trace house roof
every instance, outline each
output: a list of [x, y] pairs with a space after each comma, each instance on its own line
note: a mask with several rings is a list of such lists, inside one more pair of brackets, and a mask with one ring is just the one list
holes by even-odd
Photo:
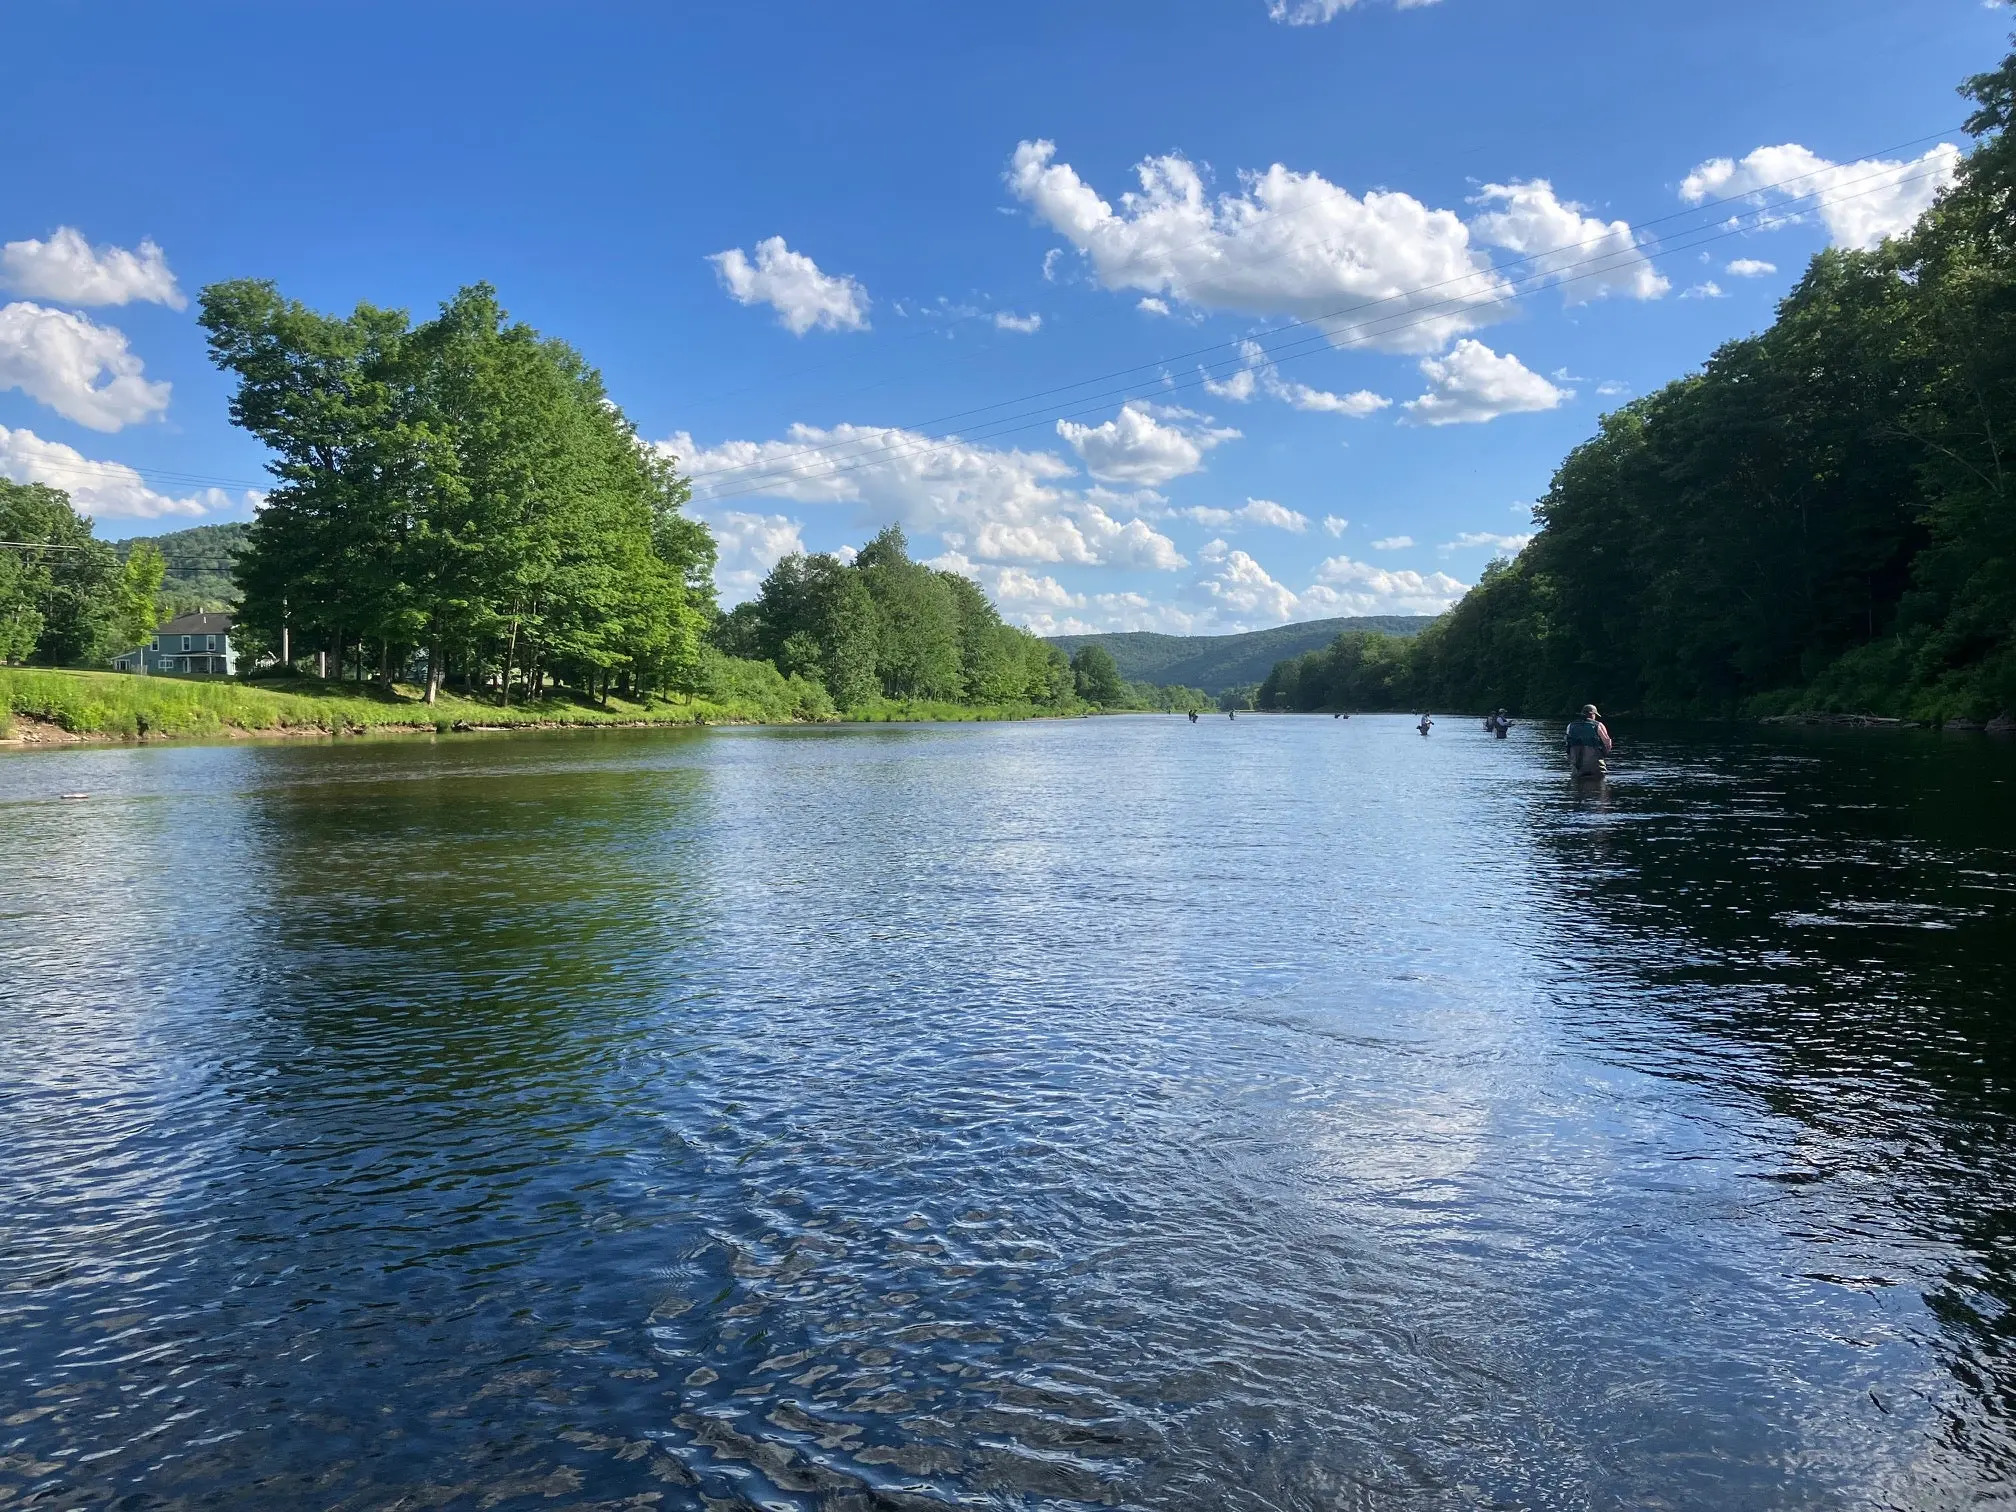
[[193, 613], [176, 617], [158, 627], [157, 634], [214, 634], [227, 633], [232, 629], [233, 616], [227, 613]]

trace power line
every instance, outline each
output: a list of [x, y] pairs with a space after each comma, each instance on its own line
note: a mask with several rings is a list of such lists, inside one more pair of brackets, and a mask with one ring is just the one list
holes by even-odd
[[137, 479], [144, 483], [151, 480], [173, 487], [189, 487], [262, 490], [270, 486], [270, 481], [265, 483], [139, 468], [124, 463], [86, 459], [71, 461], [36, 459], [32, 465], [34, 470], [96, 476], [110, 483], [129, 484]]
[[[1325, 314], [1293, 318], [1254, 335], [1206, 345], [1073, 382], [890, 429], [917, 432], [1034, 400], [1052, 397], [1128, 375], [1159, 370], [1169, 365], [1240, 347], [1246, 340], [1256, 340], [1337, 320], [1454, 285], [1501, 276], [1506, 269], [1558, 257], [1561, 253], [1597, 245], [1610, 239], [1608, 232], [1603, 236], [1530, 254], [1434, 283], [1345, 306]], [[1724, 206], [1753, 201], [1755, 197], [1816, 177], [1823, 169], [1792, 176], [1741, 194], [1709, 200], [1685, 209], [1638, 223], [1636, 230], [1701, 215]], [[695, 481], [736, 473], [764, 474], [795, 458], [863, 444], [862, 438], [846, 438], [776, 455], [759, 462], [698, 472], [688, 475]], [[1884, 180], [1900, 183], [1922, 175], [1897, 176], [1895, 168], [1886, 167], [1847, 181], [1848, 185]], [[1879, 149], [1863, 161], [1872, 160], [1883, 153], [1899, 151], [1948, 134], [1942, 130]], [[1668, 255], [1673, 248], [1654, 252], [1634, 241], [1631, 247], [1611, 254], [1628, 259]], [[1788, 197], [1794, 202], [1811, 199], [1831, 192], [1824, 187]], [[1286, 247], [1260, 263], [1322, 242], [1315, 240]], [[1543, 280], [1559, 270], [1537, 269]], [[1170, 285], [1169, 292], [1176, 293], [1178, 287], [1191, 287]], [[787, 469], [778, 476], [793, 476]]]
[[[1320, 330], [1265, 353], [1269, 361], [1277, 364], [1341, 346], [1362, 346], [1463, 311], [1505, 305], [1541, 292], [1552, 284], [1567, 285], [1601, 277], [1633, 264], [1640, 256], [1648, 261], [1673, 256], [1714, 242], [1797, 220], [1804, 212], [1796, 211], [1771, 217], [1760, 211], [1754, 224], [1699, 229], [1713, 232], [1651, 251], [1636, 246], [1557, 268], [1538, 269], [1507, 285], [1507, 291], [1482, 304], [1445, 299], [1413, 313], [1414, 318], [1376, 330], [1361, 329], [1339, 344]], [[1118, 397], [1135, 397], [1124, 387], [1073, 402], [1081, 407], [1058, 412], [1051, 407], [999, 417], [966, 436], [935, 438], [886, 428], [871, 437], [852, 437], [833, 445], [865, 447], [852, 456], [831, 459], [846, 464], [814, 471], [775, 468], [778, 463], [834, 447], [812, 448], [769, 460], [770, 473], [757, 470], [739, 486], [706, 493], [709, 502], [768, 493], [785, 484], [823, 481], [904, 456], [989, 440], [1102, 411]], [[1198, 377], [1158, 386], [1157, 393], [1182, 392], [1214, 380], [1211, 373], [1200, 368]], [[1928, 176], [1928, 171], [1899, 178], [1887, 172], [1867, 176], [1891, 180], [1861, 192], [1867, 194]], [[1313, 326], [1326, 316], [1286, 324], [1277, 331]], [[1590, 269], [1571, 277], [1561, 276], [1577, 267]], [[1836, 202], [1858, 198], [1863, 195], [1842, 195]], [[710, 476], [751, 469], [724, 469]], [[1234, 342], [1200, 350], [1218, 350]]]
[[[1517, 262], [1537, 262], [1540, 258], [1558, 256], [1559, 251], [1570, 249], [1564, 248], [1515, 260], [1514, 264], [1501, 264], [1489, 270], [1480, 270], [1457, 279], [1447, 280], [1442, 284], [1428, 285], [1419, 290], [1402, 291], [1375, 301], [1369, 301], [1324, 315], [1290, 320], [1277, 327], [1245, 337], [1196, 349], [1161, 361], [1118, 370], [1103, 377], [1118, 377], [1126, 374], [1160, 370], [1169, 363], [1191, 357], [1243, 347], [1245, 342], [1302, 328], [1320, 327], [1320, 323], [1358, 313], [1378, 306], [1408, 299], [1417, 293], [1428, 292], [1451, 283], [1465, 282], [1473, 278], [1485, 278], [1501, 272], [1507, 266], [1516, 266]], [[886, 433], [878, 428], [878, 435], [874, 437], [845, 439], [778, 455], [759, 462], [738, 467], [718, 469], [692, 475], [697, 479], [740, 473], [756, 478], [773, 477], [778, 480], [813, 480], [826, 475], [821, 473], [802, 474], [782, 465], [797, 457], [813, 455], [849, 446], [902, 445], [909, 438], [901, 438], [895, 443], [890, 442]], [[1720, 240], [1725, 235], [1742, 234], [1748, 230], [1761, 229], [1767, 225], [1784, 224], [1797, 218], [1802, 211], [1780, 216], [1774, 220], [1764, 220], [1765, 212], [1761, 210], [1756, 213], [1760, 220], [1755, 227], [1740, 227], [1733, 231], [1648, 252], [1644, 247], [1637, 245], [1611, 253], [1599, 254], [1599, 258], [1586, 260], [1582, 263], [1572, 263], [1560, 268], [1540, 269], [1520, 277], [1532, 280], [1532, 287], [1523, 292], [1530, 293], [1544, 287], [1549, 280], [1574, 267], [1583, 266], [1588, 262], [1611, 258], [1622, 259], [1618, 266], [1627, 266], [1640, 257], [1650, 260], [1655, 257], [1669, 256], [1678, 251], [1690, 250], [1710, 240]], [[1476, 304], [1467, 300], [1459, 301], [1446, 298], [1427, 307], [1432, 313], [1442, 306], [1454, 306], [1449, 310], [1425, 315], [1422, 319], [1410, 322], [1394, 329], [1407, 329], [1431, 320], [1446, 318], [1447, 314], [1460, 312], [1466, 308], [1477, 308]], [[1331, 342], [1326, 333], [1313, 337], [1304, 337], [1289, 345], [1313, 350], [1322, 348], [1327, 342], [1332, 347], [1340, 343]], [[1096, 378], [1056, 388], [1025, 397], [1036, 398], [1065, 393], [1104, 380]], [[963, 418], [968, 415], [980, 414], [1022, 401], [1010, 400], [999, 404], [981, 407], [943, 418], [950, 419]], [[1129, 388], [1107, 390], [1091, 408], [1097, 409], [1116, 396], [1129, 394]], [[741, 496], [748, 492], [761, 490], [736, 489], [731, 493], [710, 493], [709, 498]], [[1891, 175], [1888, 169], [1880, 172], [1866, 175], [1864, 179], [1889, 179]], [[1502, 295], [1497, 298], [1484, 302], [1484, 307], [1507, 302], [1507, 297]], [[1367, 338], [1361, 334], [1353, 338], [1351, 345], [1363, 344]], [[1582, 280], [1561, 278], [1559, 282], [1568, 283]], [[893, 427], [886, 430], [918, 429], [922, 427], [909, 428]], [[1809, 194], [1795, 197], [1795, 200], [1813, 197]], [[1287, 352], [1288, 348], [1275, 348], [1276, 353]], [[976, 436], [958, 438], [962, 440], [983, 438]], [[985, 424], [1000, 425], [999, 419]], [[1002, 434], [1007, 432], [996, 430], [988, 434]], [[1883, 185], [1866, 192], [1878, 192]], [[1378, 335], [1390, 335], [1393, 331], [1384, 331]], [[1617, 271], [1611, 267], [1598, 272]], [[1193, 382], [1180, 387], [1196, 387]], [[1038, 412], [1025, 410], [1025, 415]], [[1081, 410], [1072, 413], [1085, 413], [1089, 411]], [[1843, 196], [1843, 198], [1855, 198], [1860, 196]], [[1578, 245], [1589, 245], [1593, 243], [1586, 242]], [[924, 422], [931, 425], [940, 422]], [[1730, 203], [1726, 200], [1716, 203]], [[1218, 363], [1228, 360], [1221, 358]], [[1048, 414], [1047, 407], [1042, 413]]]
[[[1827, 167], [1792, 176], [1741, 195], [1711, 200], [1659, 217], [1633, 224], [1632, 229], [1639, 230], [1689, 216], [1717, 206], [1733, 203], [1823, 174]], [[1243, 227], [1246, 232], [1300, 216], [1336, 203], [1340, 199], [1357, 198], [1343, 186], [1332, 186], [1330, 192], [1316, 196], [1292, 209], [1275, 210]], [[1964, 127], [1954, 126], [1876, 149], [1855, 161], [1870, 161], [1879, 159], [1885, 154], [1901, 152], [1928, 142], [1934, 142], [1945, 136], [1964, 131]], [[1247, 260], [1242, 266], [1249, 267], [1265, 265], [1295, 252], [1327, 244], [1328, 239], [1319, 237], [1290, 243], [1273, 253]], [[1161, 249], [1164, 255], [1202, 245], [1221, 233], [1208, 232], [1186, 241], [1175, 243]], [[840, 365], [843, 359], [837, 357], [823, 362], [801, 365], [783, 376], [797, 376], [807, 372], [824, 370]], [[965, 411], [920, 422], [909, 429], [941, 424], [998, 406], [982, 406], [980, 411]], [[1186, 297], [1184, 291], [1195, 285], [1171, 282], [1155, 292], [1166, 292], [1180, 299]], [[746, 392], [763, 381], [759, 378], [723, 394], [709, 397], [714, 401]], [[896, 381], [895, 375], [846, 391], [840, 398]], [[1601, 238], [1579, 243], [1572, 243], [1537, 256], [1550, 256], [1580, 246], [1592, 245]], [[976, 310], [955, 318], [954, 324], [986, 316], [994, 311]], [[1063, 389], [1043, 391], [1004, 403], [1018, 403], [1030, 398], [1042, 397], [1050, 393], [1060, 392], [1079, 385], [1066, 385]], [[1164, 361], [1182, 360], [1197, 353], [1180, 354]], [[1199, 351], [1208, 351], [1216, 348], [1203, 348]], [[1086, 382], [1104, 381], [1098, 378]], [[710, 401], [702, 400], [703, 407]], [[1120, 373], [1134, 370], [1124, 369]], [[810, 448], [816, 451], [824, 448]]]
[[[815, 456], [852, 447], [881, 447], [883, 456], [900, 455], [905, 449], [917, 451], [920, 438], [928, 448], [947, 445], [954, 437], [930, 438], [916, 435], [927, 429], [1041, 399], [1054, 397], [1134, 374], [1160, 371], [1169, 366], [1228, 351], [1236, 353], [1232, 358], [1220, 357], [1212, 366], [1231, 361], [1235, 373], [1244, 360], [1235, 355], [1248, 341], [1264, 344], [1267, 338], [1322, 325], [1473, 280], [1505, 279], [1505, 270], [1560, 257], [1561, 253], [1600, 244], [1609, 239], [1607, 235], [1516, 258], [1436, 283], [1349, 305], [1322, 315], [1293, 318], [1256, 333], [1159, 357], [1153, 360], [1038, 391], [901, 426], [878, 427], [875, 437], [850, 437], [768, 457], [753, 463], [706, 470], [689, 475], [693, 481], [740, 476], [739, 481], [762, 485], [708, 493], [709, 500], [732, 498], [763, 492], [776, 483], [814, 481], [857, 469], [851, 466], [834, 472], [802, 473], [783, 465], [798, 457]], [[1676, 246], [1654, 250], [1634, 241], [1631, 246], [1585, 261], [1593, 262], [1607, 256], [1622, 259], [1615, 267], [1569, 280], [1560, 275], [1584, 264], [1575, 263], [1549, 268], [1536, 267], [1529, 273], [1516, 276], [1506, 284], [1507, 292], [1482, 301], [1448, 296], [1428, 307], [1455, 306], [1444, 313], [1428, 315], [1379, 333], [1382, 337], [1468, 309], [1488, 309], [1542, 289], [1550, 280], [1566, 284], [1624, 268], [1641, 257], [1649, 261], [1748, 230], [1790, 222], [1802, 211], [1757, 225]], [[130, 481], [124, 474], [165, 484], [170, 487], [232, 489], [262, 491], [271, 487], [270, 480], [256, 481], [169, 470], [142, 468], [127, 464], [82, 459], [72, 462], [37, 459], [35, 469], [122, 483]], [[1709, 212], [1723, 206], [1750, 201], [1760, 195], [1776, 191], [1829, 171], [1823, 168], [1792, 176], [1739, 195], [1727, 196], [1631, 225], [1632, 232]], [[1099, 395], [1069, 402], [1090, 405], [1067, 413], [1036, 420], [1031, 424], [987, 431], [987, 435], [1001, 435], [1047, 423], [1047, 418], [1073, 418], [1101, 407], [1122, 390], [1108, 390]], [[1325, 333], [1312, 340], [1306, 336], [1268, 353], [1269, 360], [1277, 363], [1308, 353], [1290, 349], [1306, 346], [1311, 350], [1339, 346]], [[1351, 194], [1340, 186], [1334, 193], [1289, 210], [1276, 211], [1256, 225], [1263, 225], [1307, 213]], [[1874, 150], [1859, 161], [1869, 161], [1937, 139], [1962, 129], [1955, 126]], [[1913, 181], [1926, 174], [1898, 176], [1895, 168], [1883, 168], [1847, 182], [1851, 184], [1882, 180], [1890, 181], [1865, 192], [1879, 192], [1882, 188]], [[1266, 256], [1250, 260], [1247, 266], [1259, 265], [1326, 242], [1326, 237], [1292, 243]], [[1210, 232], [1164, 251], [1180, 250], [1211, 240]], [[1794, 203], [1829, 193], [1825, 188], [1790, 196]], [[1167, 292], [1180, 299], [1190, 285], [1173, 283], [1164, 286]], [[1196, 388], [1196, 381], [1162, 386], [1161, 391]], [[1004, 416], [983, 424], [996, 427], [1020, 416]], [[855, 457], [867, 457], [866, 466], [881, 458], [865, 452], [856, 452]], [[1366, 345], [1367, 338], [1354, 335], [1348, 345]], [[1531, 286], [1522, 290], [1516, 286], [1522, 281], [1531, 280]], [[1854, 199], [1861, 195], [1841, 195], [1840, 199]], [[901, 433], [896, 440], [890, 440], [891, 433]], [[986, 439], [983, 435], [959, 440]]]

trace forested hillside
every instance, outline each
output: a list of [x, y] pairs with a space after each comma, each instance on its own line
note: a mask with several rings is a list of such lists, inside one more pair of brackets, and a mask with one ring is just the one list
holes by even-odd
[[1262, 698], [1292, 708], [1437, 706], [1557, 712], [1593, 698], [1607, 709], [1701, 716], [1806, 709], [1979, 720], [2016, 709], [2016, 193], [2016, 57], [1963, 86], [1977, 107], [1967, 126], [1978, 141], [1958, 180], [1910, 234], [1867, 252], [1831, 250], [1816, 257], [1765, 333], [1724, 345], [1699, 372], [1605, 417], [1598, 434], [1567, 457], [1537, 509], [1539, 532], [1515, 561], [1493, 567], [1459, 605], [1411, 645], [1362, 636], [1275, 669]]
[[1259, 682], [1276, 662], [1331, 643], [1342, 632], [1373, 631], [1411, 636], [1435, 621], [1426, 616], [1376, 616], [1333, 618], [1280, 626], [1258, 631], [1216, 636], [1175, 636], [1142, 631], [1047, 637], [1049, 642], [1071, 656], [1088, 643], [1103, 647], [1112, 657], [1122, 677], [1130, 681], [1187, 685], [1215, 695], [1231, 687]]
[[236, 605], [239, 594], [233, 574], [236, 559], [248, 539], [251, 526], [241, 521], [197, 526], [156, 536], [135, 538], [113, 544], [123, 562], [144, 541], [163, 555], [165, 569], [159, 594], [163, 618], [189, 612], [225, 610]]

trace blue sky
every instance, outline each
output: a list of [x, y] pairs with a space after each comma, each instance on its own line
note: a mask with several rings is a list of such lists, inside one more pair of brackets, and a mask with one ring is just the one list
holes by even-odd
[[514, 315], [581, 347], [644, 436], [680, 453], [723, 546], [723, 600], [743, 598], [782, 550], [843, 548], [897, 519], [918, 551], [978, 576], [1014, 619], [1039, 627], [1225, 631], [1337, 614], [1435, 611], [1528, 528], [1526, 506], [1603, 410], [1698, 365], [1719, 342], [1760, 328], [1813, 251], [1900, 228], [1949, 170], [1965, 110], [1954, 84], [2002, 56], [2010, 14], [1976, 0], [1698, 0], [1687, 6], [1520, 0], [1192, 0], [1188, 3], [523, 5], [155, 6], [59, 1], [9, 11], [10, 89], [0, 93], [0, 472], [67, 487], [112, 538], [250, 515], [263, 452], [227, 422], [228, 384], [208, 367], [188, 299], [209, 280], [254, 275], [331, 311], [365, 300], [426, 313], [463, 283], [489, 279]]

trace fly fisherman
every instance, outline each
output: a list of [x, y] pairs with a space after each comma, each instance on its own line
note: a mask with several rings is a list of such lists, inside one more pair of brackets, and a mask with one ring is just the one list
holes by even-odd
[[1605, 774], [1606, 767], [1604, 758], [1613, 751], [1613, 742], [1594, 704], [1583, 706], [1580, 717], [1568, 725], [1565, 734], [1565, 748], [1574, 774], [1578, 776], [1596, 776]]

